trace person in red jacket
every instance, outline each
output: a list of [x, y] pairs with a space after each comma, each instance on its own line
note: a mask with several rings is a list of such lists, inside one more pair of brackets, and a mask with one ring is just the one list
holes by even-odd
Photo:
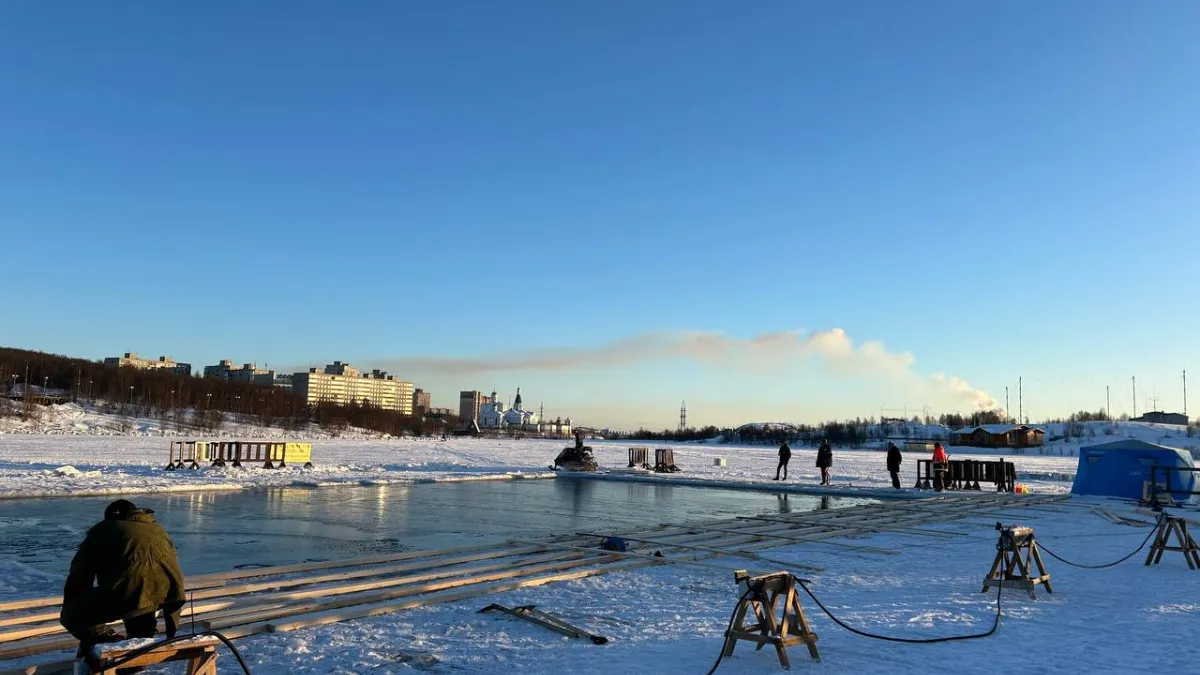
[[934, 444], [932, 460], [932, 468], [934, 475], [934, 487], [936, 491], [943, 491], [945, 483], [944, 477], [948, 466], [948, 455], [940, 442]]

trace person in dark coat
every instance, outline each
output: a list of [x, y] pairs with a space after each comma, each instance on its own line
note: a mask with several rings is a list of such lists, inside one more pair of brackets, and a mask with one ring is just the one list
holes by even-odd
[[821, 485], [831, 485], [829, 470], [833, 463], [833, 459], [831, 446], [827, 440], [822, 440], [817, 452], [816, 465], [821, 470]]
[[781, 480], [780, 473], [782, 470], [783, 480], [786, 480], [788, 463], [791, 457], [791, 451], [788, 442], [782, 442], [778, 452], [779, 460], [776, 476], [773, 480]]
[[889, 441], [887, 448], [887, 458], [886, 456], [887, 469], [890, 474], [893, 486], [896, 490], [901, 488], [899, 473], [903, 459], [901, 452], [894, 442]]
[[104, 520], [89, 530], [72, 561], [64, 587], [60, 622], [81, 644], [81, 649], [89, 650], [93, 645], [125, 639], [105, 624], [118, 620], [123, 620], [127, 638], [153, 637], [157, 633], [156, 611], [163, 610], [167, 637], [175, 636], [185, 602], [184, 579], [173, 542], [149, 509], [138, 508], [130, 501], [122, 499], [114, 502], [105, 509]]

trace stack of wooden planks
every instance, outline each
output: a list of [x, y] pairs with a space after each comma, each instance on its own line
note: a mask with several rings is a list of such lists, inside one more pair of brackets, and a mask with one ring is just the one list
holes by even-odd
[[[762, 549], [812, 544], [869, 554], [895, 554], [890, 549], [832, 540], [888, 532], [943, 539], [966, 535], [961, 532], [931, 529], [928, 524], [996, 513], [1000, 510], [1050, 504], [1066, 497], [986, 493], [903, 503], [874, 503], [845, 508], [743, 517], [686, 524], [666, 524], [618, 533], [584, 533], [425, 551], [415, 551], [335, 561], [306, 563], [193, 576], [186, 579], [191, 602], [184, 612], [184, 630], [193, 619], [198, 628], [217, 630], [232, 638], [297, 629], [653, 565], [679, 564], [731, 570], [710, 560], [728, 558], [753, 561], [762, 565], [737, 565], [748, 568], [820, 571], [818, 567], [766, 557]], [[61, 672], [70, 668], [69, 655], [77, 644], [58, 624], [61, 597], [46, 597], [0, 603], [0, 674]], [[624, 553], [598, 549], [599, 536], [614, 535], [644, 546]]]

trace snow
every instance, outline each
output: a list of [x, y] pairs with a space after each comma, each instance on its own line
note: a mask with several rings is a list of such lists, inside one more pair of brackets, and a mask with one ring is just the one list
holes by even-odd
[[[705, 672], [715, 657], [737, 595], [730, 575], [712, 570], [675, 566], [620, 573], [275, 636], [250, 638], [241, 643], [255, 673], [437, 672], [485, 673], [506, 670], [526, 673]], [[1004, 591], [1000, 633], [986, 640], [933, 645], [905, 645], [869, 641], [837, 628], [805, 597], [803, 607], [820, 638], [821, 664], [810, 663], [803, 647], [790, 648], [792, 671], [923, 673], [942, 663], [961, 673], [992, 673], [1006, 665], [1022, 664], [1043, 672], [1192, 672], [1200, 652], [1192, 636], [1200, 620], [1200, 605], [1186, 589], [1194, 587], [1194, 575], [1176, 554], [1156, 567], [1144, 567], [1139, 556], [1108, 572], [1080, 570], [1047, 559], [1055, 592], [1033, 601], [1018, 592]], [[995, 552], [994, 518], [981, 517], [939, 528], [965, 532], [954, 541], [921, 546], [897, 533], [861, 539], [861, 543], [897, 549], [897, 556], [857, 554], [820, 547], [773, 549], [771, 556], [827, 567], [826, 573], [805, 574], [817, 594], [844, 622], [875, 632], [915, 639], [981, 632], [991, 626], [996, 595], [978, 592]], [[1034, 508], [1019, 522], [1030, 526], [1060, 554], [1093, 563], [1115, 560], [1143, 541], [1149, 528], [1115, 525], [1076, 506]], [[513, 618], [475, 612], [492, 601], [510, 606], [533, 604], [610, 640], [606, 647], [566, 638]], [[773, 653], [742, 643], [717, 672], [730, 675], [779, 671]], [[729, 559], [712, 561], [747, 568], [753, 562]], [[1108, 504], [1105, 508], [1129, 515], [1132, 508]], [[1138, 589], [1118, 594], [1114, 588]]]
[[[0, 437], [0, 498], [103, 495], [240, 489], [260, 487], [400, 484], [423, 482], [554, 477], [548, 466], [566, 442], [561, 440], [461, 438], [446, 440], [399, 438], [367, 440], [330, 439], [313, 441], [313, 468], [264, 469], [257, 467], [164, 471], [170, 438], [146, 436], [70, 436], [9, 434]], [[670, 476], [646, 476], [646, 480], [717, 486], [754, 486], [763, 489], [807, 490], [819, 481], [814, 449], [794, 449], [787, 483], [773, 482], [776, 448], [760, 446], [702, 446], [687, 444], [666, 444], [674, 449], [675, 461], [684, 471]], [[837, 487], [868, 490], [891, 489], [882, 453], [865, 450], [835, 450], [833, 481]], [[1037, 492], [1067, 492], [1078, 460], [1065, 456], [1016, 457], [1019, 479]], [[592, 446], [603, 469], [626, 474], [628, 443], [593, 442]], [[915, 462], [905, 463], [905, 481], [915, 472]], [[727, 466], [713, 466], [712, 456], [725, 457]]]
[[[717, 653], [737, 594], [729, 573], [683, 565], [646, 568], [292, 632], [254, 636], [237, 643], [256, 675], [302, 673], [521, 672], [525, 673], [706, 672]], [[1111, 570], [1081, 570], [1047, 559], [1055, 593], [1036, 599], [1005, 590], [1000, 632], [989, 639], [924, 646], [874, 642], [835, 627], [806, 597], [803, 604], [820, 639], [821, 664], [810, 663], [803, 648], [791, 648], [792, 671], [920, 673], [948, 667], [963, 673], [990, 673], [1014, 666], [1089, 673], [1192, 672], [1200, 654], [1194, 635], [1200, 620], [1195, 577], [1177, 553], [1167, 553], [1160, 566], [1144, 567], [1140, 555]], [[803, 574], [829, 608], [856, 628], [916, 639], [979, 632], [991, 627], [996, 596], [978, 592], [995, 552], [995, 520], [1035, 527], [1038, 538], [1062, 556], [1084, 563], [1111, 562], [1139, 546], [1149, 527], [1117, 524], [1092, 512], [1093, 505], [1148, 523], [1153, 518], [1126, 502], [1075, 498], [1063, 503], [1004, 511], [936, 525], [959, 536], [932, 540], [888, 532], [855, 538], [855, 544], [893, 549], [895, 556], [804, 544], [770, 549], [772, 559], [825, 567], [825, 572]], [[272, 486], [465, 480], [542, 475], [564, 441], [479, 439], [327, 439], [314, 441], [315, 469], [162, 471], [169, 439], [162, 436], [0, 435], [0, 494], [7, 497], [112, 492], [187, 491]], [[656, 480], [682, 480], [774, 489], [775, 447], [667, 443], [684, 472]], [[1021, 480], [1039, 492], [1067, 492], [1079, 443], [1065, 443], [1014, 457]], [[834, 484], [881, 493], [889, 491], [882, 452], [835, 449]], [[491, 602], [512, 606], [532, 604], [611, 640], [606, 647], [567, 638], [510, 617], [476, 612]], [[12, 559], [0, 563], [0, 600], [54, 594], [61, 581]], [[772, 650], [756, 651], [744, 642], [717, 672], [726, 675], [779, 671]], [[815, 449], [793, 448], [790, 486], [816, 484]], [[624, 470], [627, 446], [664, 444], [592, 442], [601, 466]], [[1163, 442], [1160, 425], [1121, 425], [1148, 440]], [[760, 562], [730, 558], [707, 561], [767, 573]], [[727, 466], [713, 466], [713, 456], [725, 457]], [[952, 455], [976, 452], [951, 447]], [[910, 455], [904, 476], [914, 473]]]
[[[257, 636], [237, 641], [255, 675], [302, 673], [521, 672], [526, 674], [644, 672], [705, 673], [720, 648], [724, 629], [737, 595], [730, 574], [697, 567], [667, 566], [630, 571], [293, 632]], [[1044, 672], [1130, 673], [1135, 672], [1193, 672], [1200, 650], [1192, 636], [1200, 620], [1200, 603], [1194, 598], [1195, 576], [1177, 554], [1168, 554], [1159, 566], [1145, 567], [1140, 556], [1104, 572], [1076, 569], [1046, 558], [1055, 593], [1040, 591], [1036, 602], [1020, 592], [1003, 591], [1003, 616], [998, 634], [988, 639], [933, 645], [892, 644], [857, 637], [835, 626], [805, 597], [802, 603], [819, 641], [821, 664], [810, 662], [803, 647], [789, 649], [793, 672], [915, 674], [948, 667], [960, 673], [991, 673], [1014, 664]], [[823, 602], [844, 621], [863, 630], [911, 639], [982, 632], [992, 625], [996, 595], [980, 593], [982, 580], [995, 554], [994, 516], [985, 515], [937, 526], [964, 534], [951, 541], [915, 542], [901, 534], [887, 533], [856, 539], [855, 543], [898, 550], [894, 557], [799, 545], [772, 549], [771, 557], [825, 567], [824, 573], [804, 573]], [[1034, 527], [1038, 538], [1061, 555], [1086, 563], [1110, 562], [1137, 548], [1150, 528], [1115, 524], [1089, 511], [1092, 504], [1147, 522], [1153, 519], [1125, 503], [1074, 498], [1069, 503], [1027, 508], [1014, 522]], [[491, 602], [512, 606], [532, 604], [611, 641], [605, 647], [562, 636], [507, 616], [476, 613]], [[743, 642], [717, 672], [726, 675], [779, 672], [772, 650], [756, 651]], [[729, 558], [710, 562], [754, 569], [755, 562]]]

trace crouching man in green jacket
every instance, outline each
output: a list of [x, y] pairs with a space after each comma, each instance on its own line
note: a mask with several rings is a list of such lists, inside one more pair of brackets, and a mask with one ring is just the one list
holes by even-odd
[[156, 611], [163, 610], [167, 637], [174, 637], [185, 601], [184, 579], [173, 543], [164, 529], [156, 521], [152, 510], [139, 508], [129, 501], [121, 499], [106, 507], [103, 521], [90, 528], [72, 561], [64, 589], [60, 622], [81, 644], [81, 649], [89, 649], [96, 644], [119, 641], [125, 639], [106, 624], [123, 619], [127, 638], [153, 637], [157, 633]]

